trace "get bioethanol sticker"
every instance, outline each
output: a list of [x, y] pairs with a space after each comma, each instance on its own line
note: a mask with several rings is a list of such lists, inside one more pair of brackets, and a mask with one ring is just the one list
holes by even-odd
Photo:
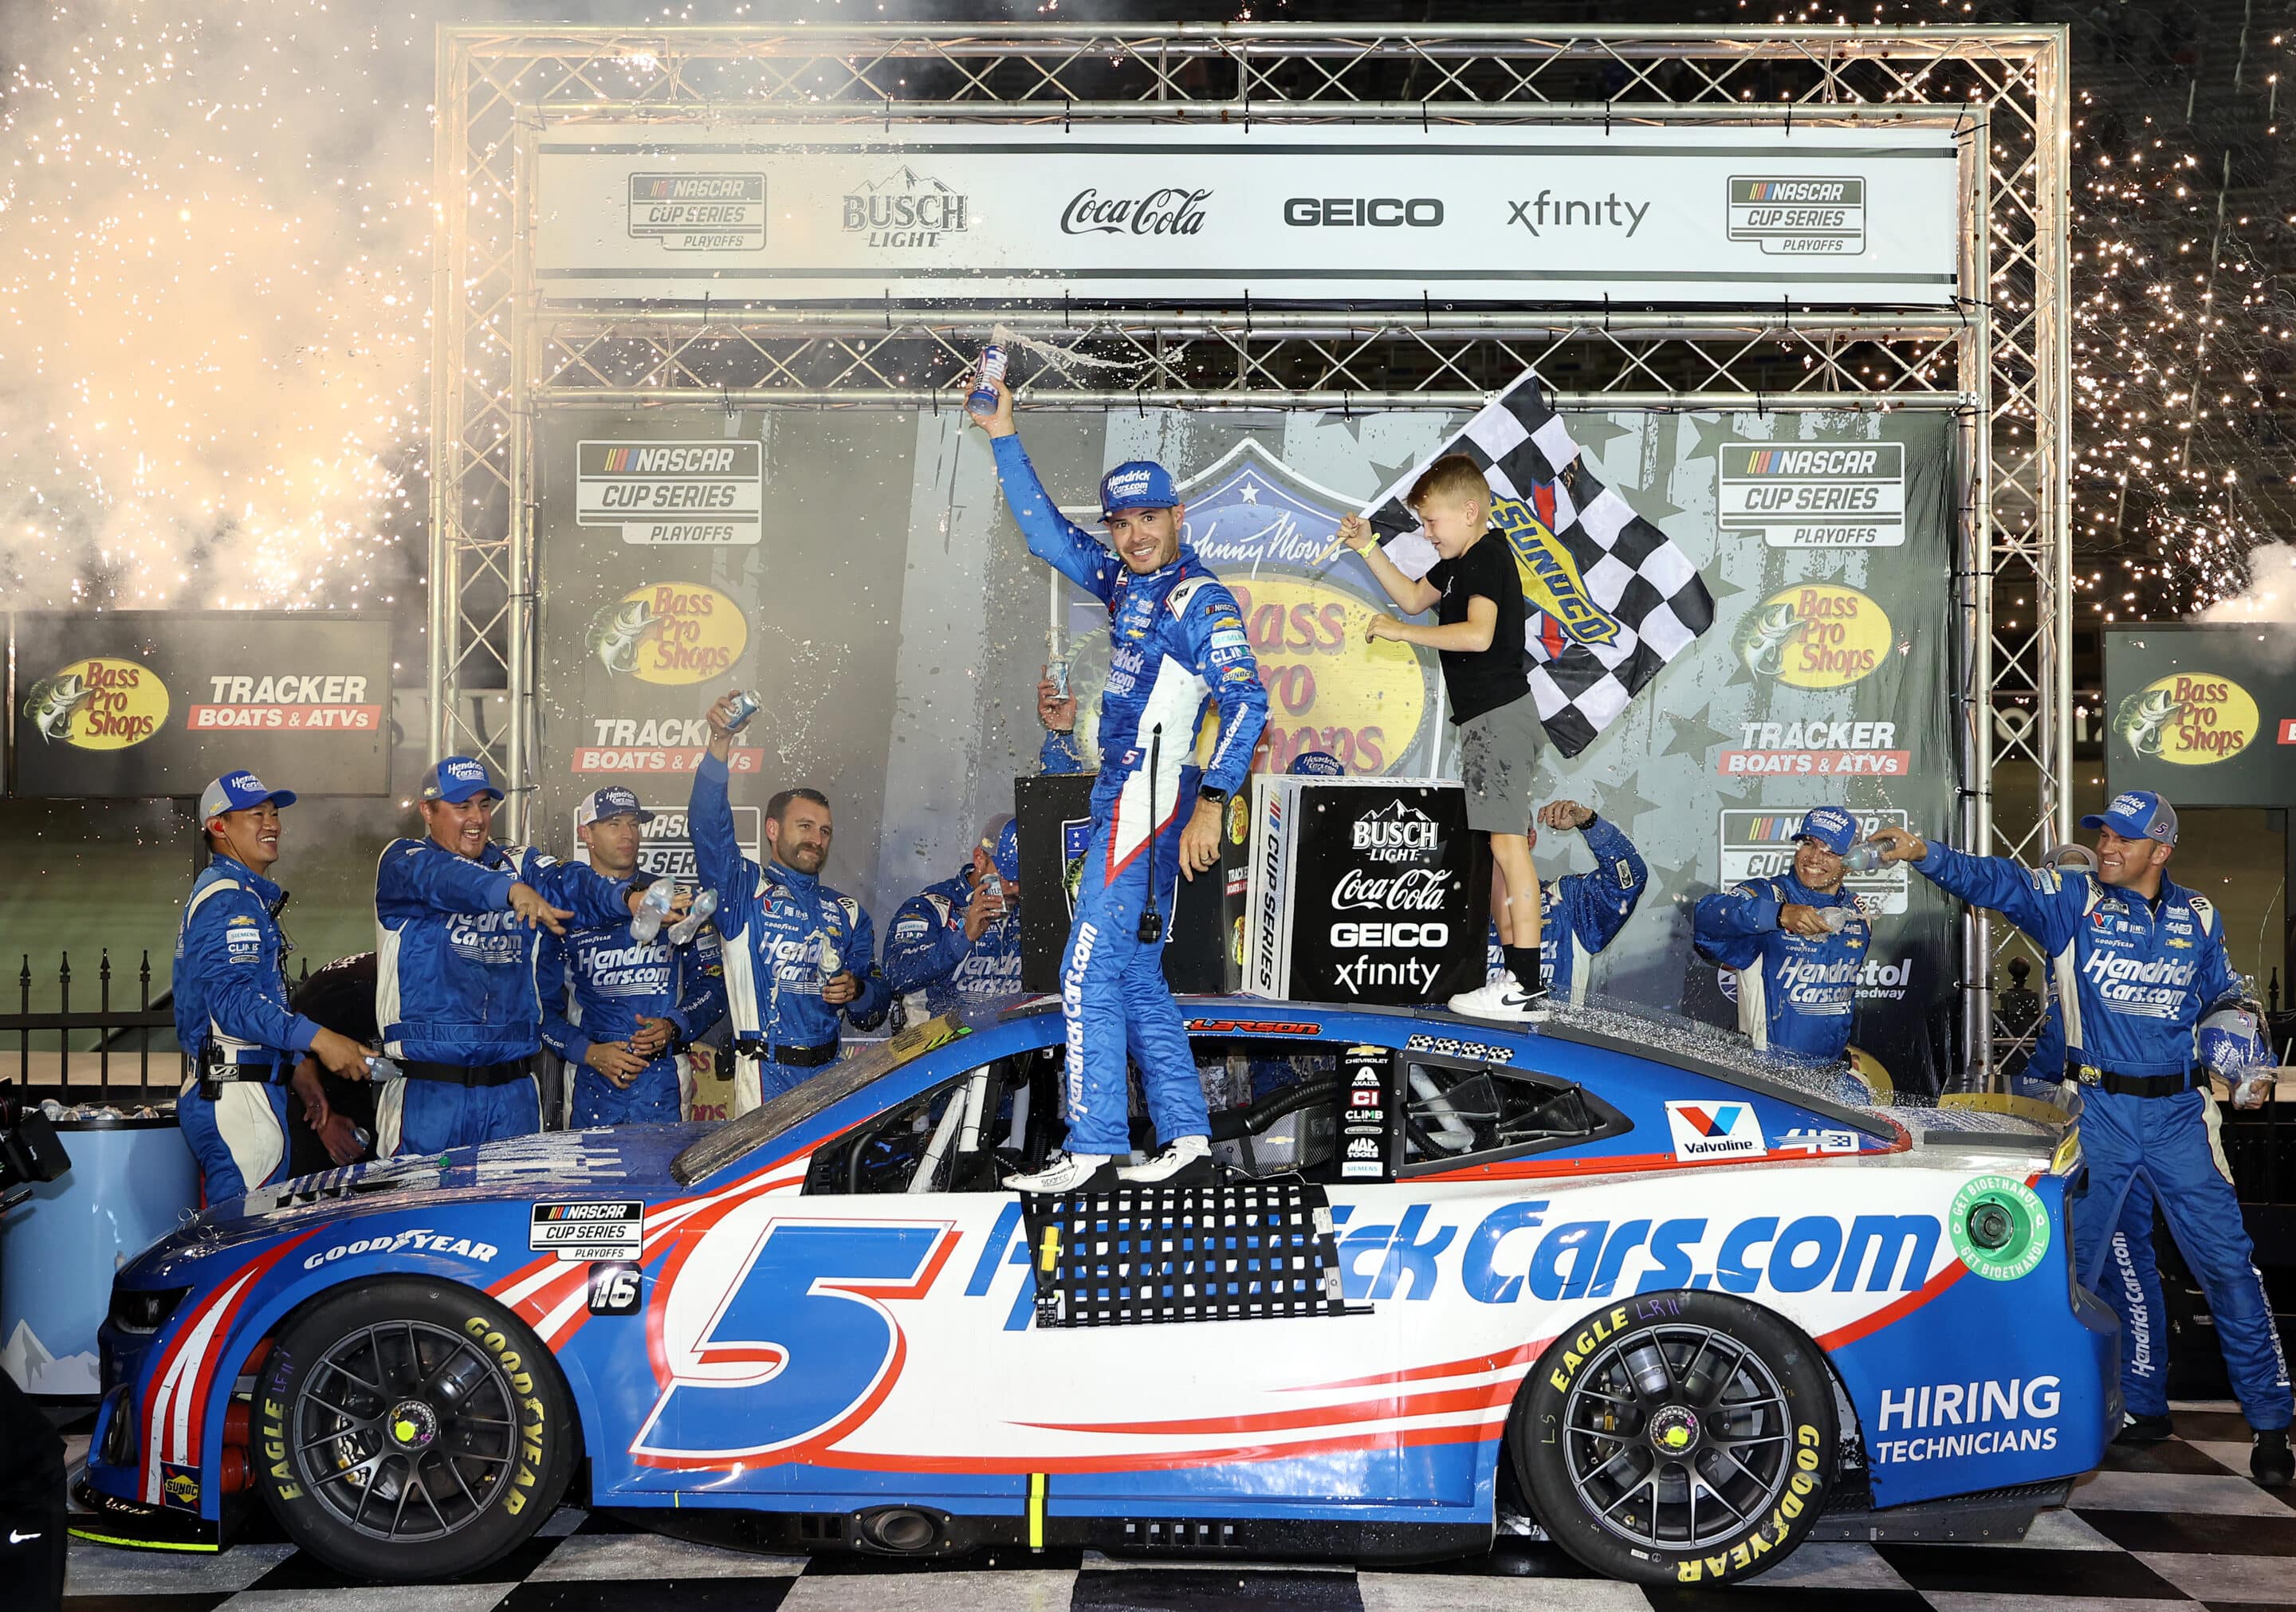
[[2005, 1282], [2023, 1277], [2038, 1265], [2048, 1249], [2051, 1235], [2048, 1214], [2038, 1198], [2022, 1182], [2009, 1176], [1989, 1175], [1972, 1178], [1958, 1191], [1947, 1220], [1957, 1255], [1971, 1272], [1988, 1280]]

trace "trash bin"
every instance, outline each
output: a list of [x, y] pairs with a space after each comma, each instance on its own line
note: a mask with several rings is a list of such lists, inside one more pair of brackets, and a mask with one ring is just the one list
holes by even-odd
[[40, 1395], [95, 1395], [100, 1392], [97, 1329], [106, 1315], [113, 1272], [176, 1224], [198, 1205], [199, 1173], [174, 1117], [97, 1117], [56, 1119], [54, 1127], [70, 1155], [71, 1168], [61, 1179], [34, 1186], [31, 1199], [0, 1218], [0, 1365], [29, 1393]]

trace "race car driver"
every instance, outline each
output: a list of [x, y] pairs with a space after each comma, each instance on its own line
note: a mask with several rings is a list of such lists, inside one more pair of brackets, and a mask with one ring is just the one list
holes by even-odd
[[[1829, 1064], [1842, 1059], [1850, 1036], [1857, 982], [1871, 938], [1868, 921], [1843, 886], [1843, 858], [1857, 835], [1857, 819], [1845, 807], [1827, 805], [1807, 812], [1798, 828], [1792, 867], [1782, 875], [1749, 880], [1698, 900], [1693, 912], [1693, 945], [1701, 957], [1736, 974], [1738, 1029], [1759, 1049], [1800, 1060]], [[1828, 909], [1841, 909], [1838, 929], [1828, 927]]]
[[580, 864], [563, 863], [531, 847], [501, 846], [491, 839], [492, 816], [501, 794], [482, 763], [450, 756], [431, 767], [420, 791], [425, 839], [395, 840], [382, 852], [377, 869], [377, 1019], [388, 1051], [406, 1076], [385, 1084], [377, 1098], [377, 1157], [423, 1154], [538, 1131], [540, 1094], [529, 1064], [540, 1046], [540, 1006], [536, 987], [536, 928], [562, 935], [567, 919], [594, 928], [628, 916], [641, 896], [626, 881], [610, 881]]
[[[726, 1005], [719, 937], [706, 923], [680, 946], [667, 928], [641, 943], [625, 915], [609, 925], [542, 938], [537, 976], [543, 995], [542, 1041], [574, 1070], [571, 1119], [574, 1128], [680, 1121], [691, 1099], [692, 1072], [685, 1047], [723, 1018]], [[654, 817], [627, 788], [609, 785], [593, 792], [577, 807], [577, 831], [594, 871], [612, 880], [636, 878], [642, 825]]]
[[[1209, 1117], [1182, 1017], [1162, 972], [1163, 913], [1170, 912], [1177, 871], [1190, 878], [1216, 865], [1226, 803], [1244, 781], [1268, 706], [1235, 599], [1182, 541], [1185, 511], [1166, 468], [1145, 461], [1119, 465], [1103, 479], [1100, 492], [1110, 548], [1059, 514], [1017, 438], [1011, 392], [998, 380], [995, 410], [973, 415], [990, 438], [1004, 493], [1033, 553], [1104, 603], [1111, 618], [1111, 663], [1101, 700], [1098, 732], [1102, 764], [1092, 796], [1092, 836], [1061, 974], [1067, 1037], [1067, 1144], [1037, 1172], [1004, 1183], [1024, 1192], [1064, 1193], [1112, 1184], [1112, 1176], [1150, 1184], [1210, 1178]], [[1115, 1166], [1129, 1152], [1128, 1051], [1143, 1068], [1144, 1094], [1162, 1149], [1144, 1165]], [[1207, 766], [1199, 773], [1193, 757], [1206, 705], [1217, 699], [1220, 728]]]
[[179, 1125], [201, 1167], [204, 1201], [212, 1206], [282, 1178], [289, 1160], [286, 1085], [300, 1055], [308, 1053], [340, 1075], [364, 1079], [372, 1050], [290, 1011], [283, 960], [290, 946], [276, 920], [288, 895], [266, 876], [280, 855], [281, 808], [294, 804], [294, 792], [268, 790], [253, 773], [242, 771], [218, 776], [202, 792], [200, 811], [210, 857], [186, 901], [175, 953], [173, 1006], [178, 1037], [191, 1068], [178, 1103]]
[[[2218, 1115], [2196, 1046], [2196, 1027], [2217, 1003], [2239, 994], [2214, 904], [2165, 876], [2178, 833], [2172, 806], [2153, 791], [2128, 790], [2080, 824], [2097, 832], [2098, 873], [2027, 869], [2007, 858], [1974, 856], [1895, 828], [1876, 832], [1889, 860], [1908, 862], [1946, 892], [2003, 914], [2038, 943], [2050, 961], [2062, 1016], [2067, 1062], [2086, 1096], [2080, 1128], [2089, 1187], [2074, 1221], [2077, 1267], [2082, 1282], [2124, 1311], [2122, 1393], [2133, 1437], [2167, 1437], [2172, 1428], [2160, 1373], [2133, 1370], [2126, 1281], [2101, 1280], [2115, 1232], [2131, 1242], [2149, 1242], [2152, 1206], [2158, 1204], [2204, 1292], [2237, 1396], [2253, 1435], [2251, 1466], [2258, 1483], [2283, 1486], [2296, 1474], [2286, 1434], [2293, 1409], [2286, 1363], [2218, 1136]], [[2140, 1301], [2160, 1313], [2157, 1276], [2145, 1291], [2139, 1273]]]
[[738, 1117], [811, 1077], [838, 1057], [842, 1024], [866, 1030], [884, 1019], [892, 996], [877, 962], [874, 925], [860, 902], [820, 882], [834, 829], [828, 800], [811, 789], [786, 789], [770, 798], [764, 822], [770, 859], [762, 868], [741, 852], [728, 793], [733, 707], [730, 694], [710, 708], [710, 741], [695, 773], [688, 808], [701, 883], [715, 891], [735, 1059], [732, 1112]]
[[[1541, 969], [1544, 986], [1557, 1002], [1583, 1002], [1592, 970], [1592, 958], [1608, 947], [1635, 910], [1648, 878], [1647, 870], [1631, 841], [1616, 826], [1576, 801], [1556, 800], [1541, 808], [1532, 826], [1531, 843], [1536, 847], [1538, 828], [1582, 833], [1596, 864], [1591, 872], [1568, 874], [1542, 883]], [[1488, 967], [1493, 976], [1505, 969], [1496, 919], [1488, 932]], [[1493, 902], [1504, 899], [1503, 874], [1493, 869]]]
[[895, 912], [885, 943], [883, 968], [890, 988], [903, 1002], [909, 1022], [946, 1011], [967, 996], [988, 1000], [1021, 990], [1020, 871], [1017, 821], [1008, 817], [988, 825], [961, 872], [912, 896]]

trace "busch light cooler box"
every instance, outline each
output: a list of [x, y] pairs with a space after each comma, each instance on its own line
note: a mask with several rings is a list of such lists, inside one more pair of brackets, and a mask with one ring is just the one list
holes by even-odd
[[1464, 786], [1452, 781], [1282, 776], [1254, 779], [1242, 989], [1259, 995], [1338, 1003], [1415, 1004], [1436, 1002], [1482, 984], [1486, 972], [1490, 862], [1486, 840], [1467, 828]]
[[[1022, 990], [1040, 994], [1058, 993], [1060, 966], [1073, 914], [1091, 830], [1090, 797], [1097, 774], [1040, 774], [1014, 781], [1021, 872]], [[1166, 977], [1175, 992], [1220, 994], [1239, 989], [1242, 959], [1249, 806], [1241, 794], [1232, 801], [1222, 828], [1220, 865], [1195, 880], [1177, 880], [1177, 909], [1163, 907]], [[1161, 874], [1168, 890], [1177, 876], [1169, 866]]]

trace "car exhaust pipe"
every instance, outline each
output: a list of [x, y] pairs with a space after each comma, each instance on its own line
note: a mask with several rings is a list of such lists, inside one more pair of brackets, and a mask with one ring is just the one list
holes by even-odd
[[864, 1514], [857, 1518], [858, 1541], [865, 1546], [893, 1554], [915, 1554], [931, 1551], [941, 1541], [942, 1520], [926, 1510], [907, 1507], [890, 1507]]

